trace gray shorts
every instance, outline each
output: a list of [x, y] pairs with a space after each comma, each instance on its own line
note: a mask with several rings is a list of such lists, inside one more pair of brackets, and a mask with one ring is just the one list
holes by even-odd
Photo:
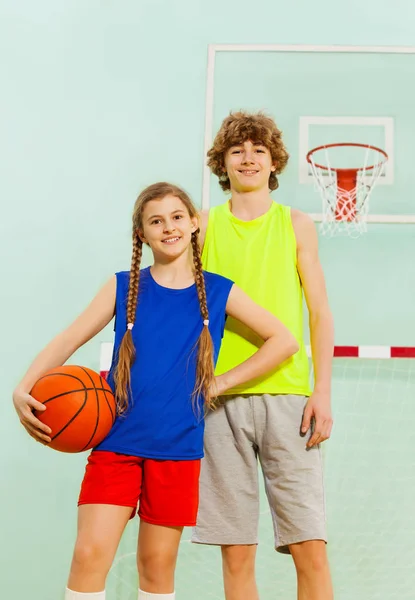
[[306, 442], [311, 432], [304, 436], [299, 433], [307, 397], [295, 395], [264, 395], [256, 396], [224, 397], [224, 403], [217, 410], [207, 414], [205, 436], [205, 457], [202, 461], [200, 484], [200, 500], [197, 524], [193, 531], [192, 541], [196, 543], [220, 545], [246, 545], [258, 543], [259, 500], [258, 471], [258, 459], [261, 466], [273, 522], [276, 550], [289, 554], [289, 544], [318, 539], [326, 541], [326, 526], [322, 460], [320, 448], [306, 449]]

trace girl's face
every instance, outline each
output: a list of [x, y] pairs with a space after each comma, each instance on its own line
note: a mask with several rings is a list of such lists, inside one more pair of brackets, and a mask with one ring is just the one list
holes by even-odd
[[188, 210], [183, 202], [178, 198], [172, 195], [168, 195], [163, 198], [149, 201], [144, 205], [142, 213], [142, 228], [139, 232], [140, 239], [151, 247], [154, 257], [163, 260], [169, 260], [174, 259], [181, 255], [188, 250], [191, 242], [191, 234], [198, 229], [198, 221], [197, 216], [191, 218]]

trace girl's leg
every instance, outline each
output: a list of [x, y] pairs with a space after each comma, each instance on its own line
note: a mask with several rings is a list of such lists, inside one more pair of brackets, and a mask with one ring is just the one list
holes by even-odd
[[140, 587], [138, 600], [174, 600], [174, 575], [180, 540], [184, 526], [194, 526], [197, 516], [200, 464], [200, 460], [179, 461], [146, 459], [143, 468], [143, 487], [139, 507], [140, 523], [137, 558]]
[[67, 586], [70, 591], [87, 593], [102, 592], [105, 588], [105, 581], [112, 563], [124, 529], [131, 515], [133, 509], [129, 507], [104, 504], [84, 504], [78, 507], [78, 532], [72, 562], [70, 574]]
[[155, 599], [161, 594], [160, 598], [174, 598], [174, 575], [179, 546], [182, 533], [184, 527], [173, 527], [151, 524], [141, 520], [139, 533], [137, 555], [137, 563], [139, 578], [140, 590], [143, 592], [142, 599], [152, 598], [152, 594], [156, 594]]

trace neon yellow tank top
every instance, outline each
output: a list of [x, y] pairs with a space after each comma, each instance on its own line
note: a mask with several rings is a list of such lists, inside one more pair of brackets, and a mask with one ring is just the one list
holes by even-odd
[[[204, 269], [230, 278], [254, 300], [274, 314], [291, 330], [300, 345], [299, 351], [269, 374], [246, 384], [228, 390], [225, 394], [287, 394], [310, 395], [308, 360], [303, 338], [303, 300], [302, 289], [297, 269], [296, 239], [291, 220], [290, 208], [273, 202], [267, 213], [251, 221], [241, 221], [233, 215], [228, 203], [210, 209], [208, 224], [202, 258]], [[216, 370], [218, 375], [236, 366], [251, 356], [257, 349], [261, 342], [252, 332], [233, 319], [228, 317]]]

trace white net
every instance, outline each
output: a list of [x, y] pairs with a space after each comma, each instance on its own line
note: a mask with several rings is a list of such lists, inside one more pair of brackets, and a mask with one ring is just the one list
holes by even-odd
[[[383, 173], [387, 159], [378, 149], [369, 146], [364, 148], [357, 147], [359, 151], [363, 151], [362, 162], [363, 166], [357, 170], [354, 183], [347, 188], [341, 186], [345, 181], [343, 168], [339, 173], [333, 166], [331, 156], [336, 148], [326, 146], [308, 155], [309, 161], [316, 185], [322, 199], [322, 220], [320, 228], [323, 234], [331, 236], [341, 234], [346, 234], [352, 237], [358, 236], [367, 231], [367, 216], [369, 212], [369, 203], [371, 194], [376, 184]], [[319, 165], [324, 162], [324, 168]], [[347, 143], [342, 146], [349, 146]]]
[[[329, 534], [329, 555], [337, 600], [413, 600], [415, 585], [415, 451], [415, 430], [412, 420], [415, 398], [415, 359], [370, 360], [366, 359], [336, 359], [334, 364], [333, 385], [333, 407], [335, 423], [332, 439], [323, 445], [326, 483]], [[220, 551], [216, 548], [194, 545], [189, 542], [190, 531], [186, 529], [181, 546], [176, 577], [177, 598], [184, 600], [204, 599], [223, 600]], [[271, 518], [264, 494], [261, 495], [262, 509], [259, 523], [260, 535], [257, 564], [257, 578], [261, 600], [284, 600], [297, 597], [295, 571], [290, 557], [277, 554], [273, 549]], [[108, 580], [107, 600], [137, 600], [137, 579], [135, 561], [137, 534], [137, 518], [128, 526]]]

